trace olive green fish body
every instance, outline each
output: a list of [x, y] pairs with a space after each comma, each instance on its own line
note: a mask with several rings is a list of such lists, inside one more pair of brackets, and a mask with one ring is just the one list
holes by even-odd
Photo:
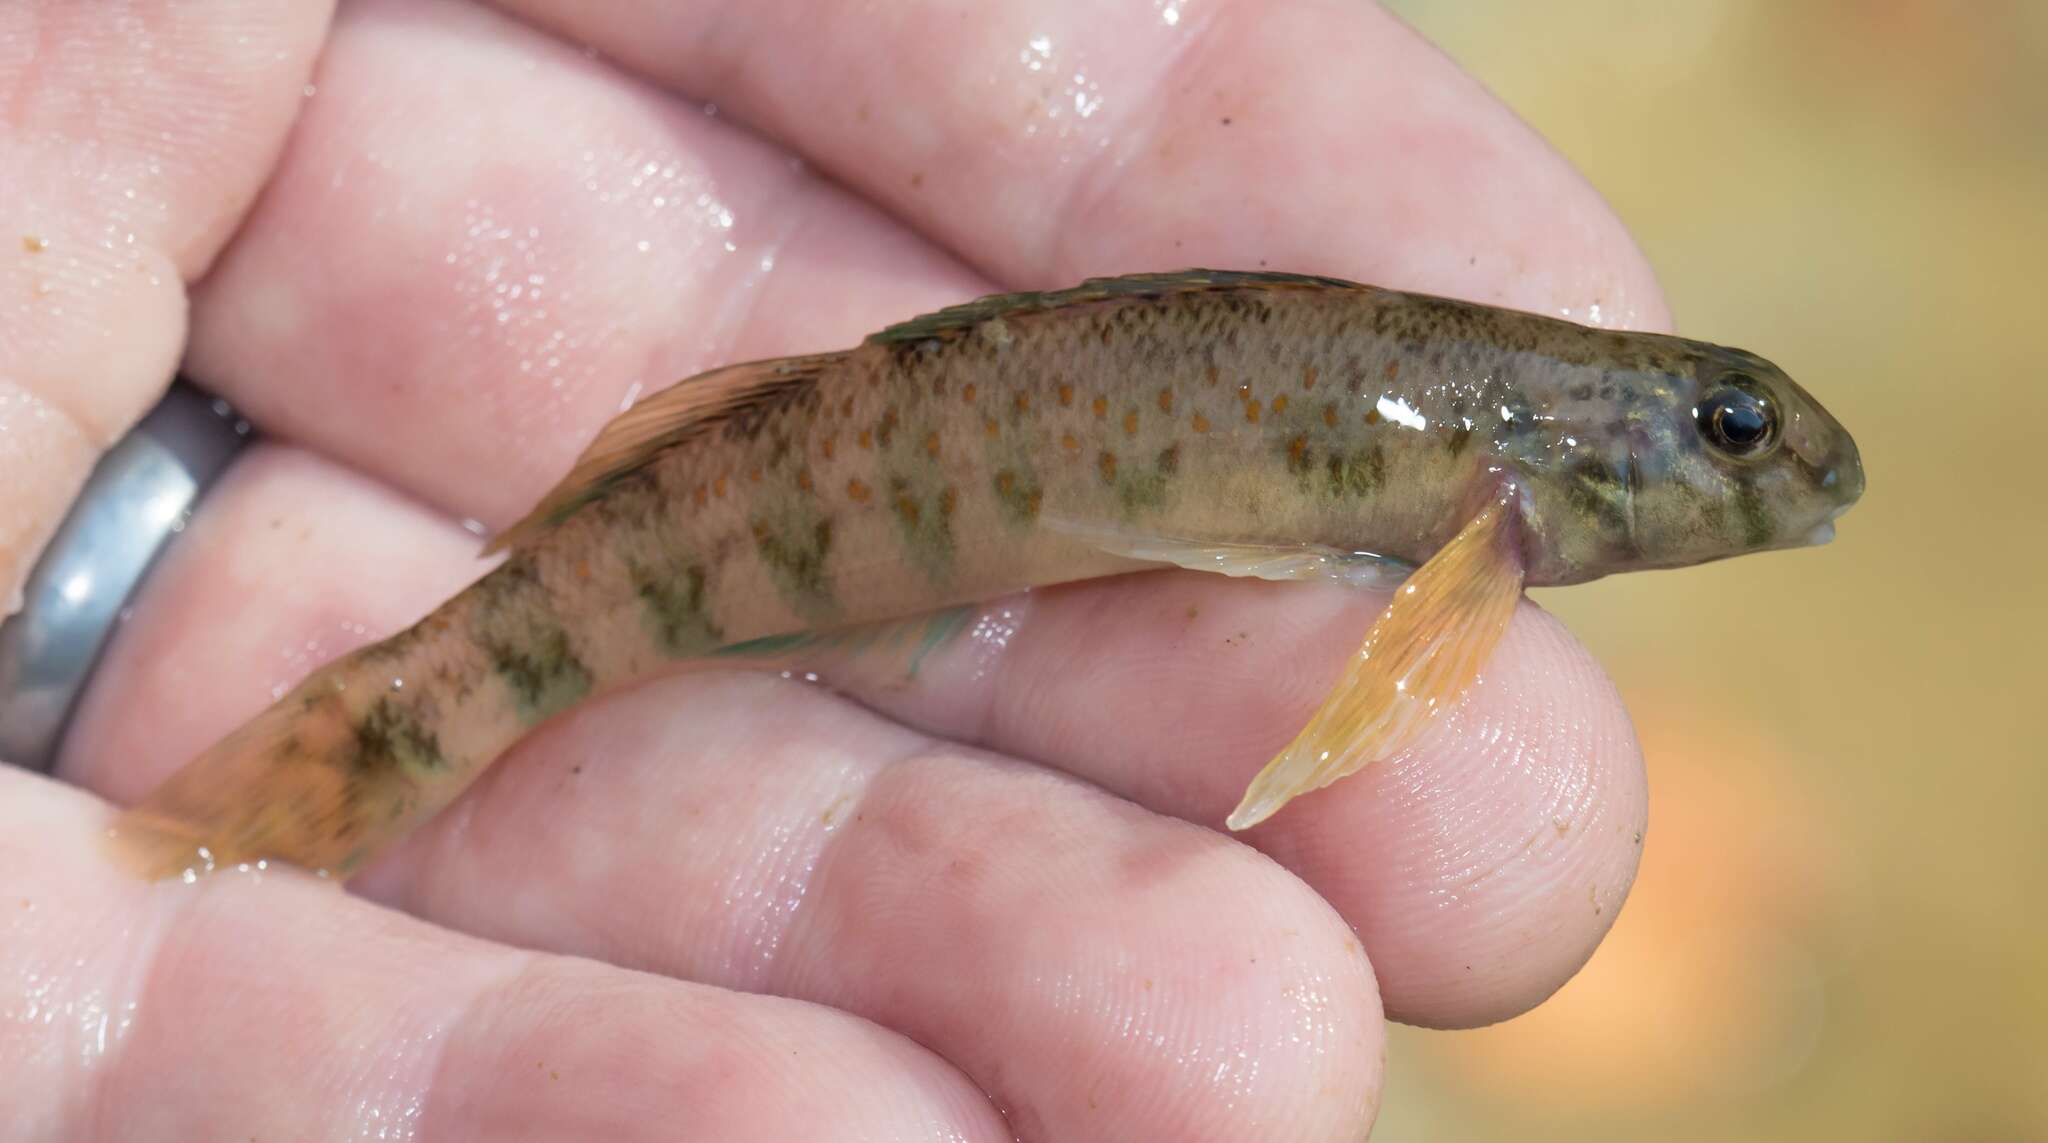
[[[653, 397], [606, 430], [562, 487], [507, 536], [511, 557], [412, 629], [330, 665], [216, 752], [250, 760], [253, 809], [227, 815], [174, 778], [154, 811], [157, 821], [206, 821], [214, 852], [280, 854], [311, 864], [347, 869], [450, 799], [532, 726], [600, 692], [766, 637], [851, 628], [1034, 587], [1151, 566], [1156, 550], [1369, 553], [1400, 569], [1426, 563], [1498, 498], [1514, 571], [1495, 591], [1709, 559], [1795, 542], [1855, 499], [1862, 477], [1846, 434], [1784, 376], [1752, 356], [1674, 337], [1598, 331], [1535, 315], [1294, 275], [1195, 272], [1093, 281], [1071, 290], [986, 299], [893, 326], [845, 352], [728, 367]], [[1716, 452], [1713, 433], [1745, 429], [1759, 402], [1776, 419], [1770, 458]], [[1482, 536], [1468, 544], [1474, 562], [1499, 545]]]

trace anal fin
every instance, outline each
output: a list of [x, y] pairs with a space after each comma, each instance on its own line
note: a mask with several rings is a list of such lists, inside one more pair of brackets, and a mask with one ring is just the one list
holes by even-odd
[[1326, 581], [1361, 587], [1391, 589], [1406, 581], [1415, 570], [1414, 566], [1398, 559], [1367, 552], [1352, 552], [1312, 544], [1274, 545], [1165, 536], [1049, 518], [1043, 522], [1048, 529], [1116, 556], [1234, 577], [1284, 581]]
[[1492, 501], [1400, 587], [1335, 686], [1300, 734], [1256, 776], [1226, 823], [1234, 832], [1259, 824], [1296, 797], [1328, 785], [1411, 745], [1433, 717], [1455, 703], [1473, 682], [1500, 639], [1521, 592], [1525, 570], [1512, 540], [1516, 515], [1512, 503], [1501, 497]]

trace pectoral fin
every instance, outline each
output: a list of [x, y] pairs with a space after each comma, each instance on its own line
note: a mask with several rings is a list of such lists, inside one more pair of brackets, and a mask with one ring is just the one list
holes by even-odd
[[1226, 824], [1233, 830], [1244, 830], [1266, 819], [1295, 797], [1330, 784], [1410, 745], [1431, 718], [1457, 701], [1493, 651], [1519, 598], [1525, 572], [1513, 542], [1515, 511], [1510, 503], [1496, 499], [1406, 581], [1373, 627], [1336, 686], [1300, 734], [1258, 774]]
[[1353, 586], [1390, 589], [1409, 579], [1415, 568], [1403, 561], [1369, 552], [1350, 552], [1314, 545], [1266, 545], [1154, 535], [1049, 518], [1044, 523], [1047, 528], [1116, 556], [1236, 577], [1292, 581], [1333, 581]]

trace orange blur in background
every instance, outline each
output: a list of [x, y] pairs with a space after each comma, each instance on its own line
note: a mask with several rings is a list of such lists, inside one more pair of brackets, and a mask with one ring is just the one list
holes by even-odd
[[1684, 334], [1759, 351], [1815, 393], [1857, 436], [1870, 488], [1830, 546], [1536, 594], [1600, 654], [1627, 696], [1650, 762], [1652, 807], [1641, 876], [1609, 939], [1580, 976], [1533, 1014], [1475, 1034], [1396, 1030], [1378, 1140], [2048, 1140], [2048, 739], [2039, 729], [2048, 700], [2048, 54], [2048, 3], [1714, 0], [1648, 5], [1615, 1], [1395, 0], [1388, 5], [1476, 74], [1578, 165], [1628, 222], [1656, 265]]

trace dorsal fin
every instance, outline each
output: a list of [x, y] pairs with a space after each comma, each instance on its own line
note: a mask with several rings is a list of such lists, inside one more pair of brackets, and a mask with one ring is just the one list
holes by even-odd
[[845, 357], [844, 352], [767, 360], [722, 367], [686, 379], [639, 402], [607, 424], [588, 445], [568, 474], [522, 519], [492, 539], [483, 551], [485, 555], [530, 541], [555, 526], [617, 482], [671, 448], [695, 438], [745, 412], [785, 398], [816, 384], [822, 372]]
[[992, 318], [1042, 312], [1066, 306], [1128, 297], [1147, 298], [1217, 290], [1257, 288], [1270, 289], [1309, 288], [1364, 289], [1360, 284], [1339, 279], [1278, 272], [1191, 269], [1089, 279], [1076, 286], [1053, 291], [996, 294], [939, 310], [885, 328], [867, 339], [869, 344], [886, 344], [955, 337]]

